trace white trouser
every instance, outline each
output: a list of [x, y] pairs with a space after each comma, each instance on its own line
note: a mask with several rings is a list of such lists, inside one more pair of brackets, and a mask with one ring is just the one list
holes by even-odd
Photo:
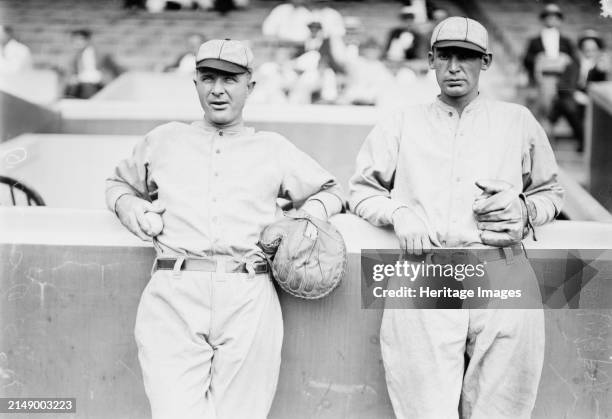
[[[396, 416], [403, 419], [529, 419], [534, 406], [543, 364], [545, 344], [544, 315], [542, 309], [415, 309], [385, 309], [381, 327], [381, 348], [389, 394]], [[522, 256], [509, 261], [503, 260], [488, 263], [487, 272], [492, 283], [520, 283], [531, 299], [525, 299], [525, 307], [537, 307], [541, 300], [536, 278], [526, 258]], [[470, 359], [465, 369], [465, 353]]]
[[153, 419], [215, 419], [266, 418], [273, 399], [279, 374], [283, 329], [281, 311], [276, 291], [267, 273], [250, 277], [243, 273], [225, 273], [156, 271], [143, 293], [137, 313], [135, 333], [146, 393], [150, 401]]
[[[388, 389], [396, 416], [400, 419], [493, 419], [509, 418], [516, 419], [530, 418], [535, 401], [543, 363], [544, 349], [544, 311], [535, 309], [443, 310], [385, 310], [381, 330], [381, 346]], [[464, 352], [471, 358], [466, 371], [464, 368]]]

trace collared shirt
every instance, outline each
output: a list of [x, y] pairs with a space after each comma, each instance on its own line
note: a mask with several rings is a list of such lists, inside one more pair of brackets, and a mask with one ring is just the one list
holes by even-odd
[[411, 208], [426, 223], [432, 243], [441, 247], [482, 245], [472, 209], [474, 199], [482, 193], [474, 182], [479, 179], [496, 179], [508, 182], [519, 191], [523, 191], [529, 204], [536, 208], [537, 214], [532, 222], [535, 226], [551, 221], [559, 212], [562, 204], [563, 190], [556, 180], [558, 168], [545, 132], [528, 110], [522, 106], [478, 97], [468, 105], [460, 117], [456, 110], [439, 99], [430, 104], [411, 106], [379, 123], [367, 137], [358, 155], [356, 173], [351, 179], [349, 205], [352, 211], [376, 225], [390, 225], [394, 211], [403, 206]]
[[227, 256], [239, 259], [250, 251], [257, 249], [256, 243], [263, 228], [275, 221], [280, 214], [277, 197], [292, 201], [299, 207], [308, 199], [317, 199], [330, 211], [341, 206], [342, 200], [335, 178], [310, 157], [279, 134], [259, 131], [241, 126], [221, 130], [200, 121], [190, 125], [176, 122], [165, 124], [154, 129], [136, 146], [131, 157], [120, 162], [113, 175], [107, 181], [106, 197], [108, 207], [114, 210], [117, 199], [124, 194], [135, 195], [146, 199], [155, 193], [166, 210], [163, 214], [164, 230], [157, 238], [158, 250], [165, 254], [195, 256]]
[[77, 71], [76, 75], [79, 82], [84, 83], [92, 83], [94, 84], [102, 82], [102, 74], [98, 68], [95, 48], [90, 45], [85, 48], [77, 57], [76, 65]]
[[556, 58], [559, 56], [560, 48], [560, 34], [558, 29], [554, 28], [543, 28], [541, 32], [541, 37], [544, 50], [545, 56], [549, 58]]

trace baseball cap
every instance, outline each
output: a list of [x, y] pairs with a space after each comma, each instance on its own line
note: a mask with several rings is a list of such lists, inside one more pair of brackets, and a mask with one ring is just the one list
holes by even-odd
[[563, 14], [560, 8], [557, 4], [552, 3], [548, 3], [542, 10], [540, 14], [540, 19], [542, 19], [549, 15], [556, 15], [560, 18], [563, 19]]
[[238, 74], [252, 71], [253, 61], [253, 54], [250, 48], [240, 41], [227, 39], [222, 40], [216, 39], [205, 42], [201, 45], [196, 56], [196, 68], [211, 68], [229, 73]]
[[484, 26], [475, 20], [464, 17], [453, 16], [443, 20], [434, 29], [432, 35], [430, 44], [431, 48], [436, 47], [456, 47], [473, 50], [483, 53], [487, 53], [488, 47], [488, 33]]

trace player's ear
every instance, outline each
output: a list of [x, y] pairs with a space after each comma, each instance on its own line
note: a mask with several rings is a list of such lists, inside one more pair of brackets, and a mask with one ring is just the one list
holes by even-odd
[[428, 61], [429, 67], [430, 69], [434, 69], [434, 53], [433, 49], [428, 52]]
[[493, 58], [492, 54], [488, 53], [489, 54], [484, 54], [482, 57], [481, 66], [481, 70], [485, 71], [491, 66], [493, 59]]
[[249, 76], [249, 80], [247, 86], [249, 96], [250, 95], [254, 89], [256, 84], [256, 82], [251, 80], [250, 77], [252, 76]]

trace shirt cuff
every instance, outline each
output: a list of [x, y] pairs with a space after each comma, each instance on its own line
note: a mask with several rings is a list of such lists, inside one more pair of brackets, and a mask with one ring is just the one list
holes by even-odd
[[343, 212], [345, 207], [344, 202], [341, 197], [331, 192], [321, 191], [314, 195], [309, 198], [306, 202], [311, 201], [316, 201], [320, 202], [323, 206], [326, 212], [328, 217], [330, 217], [338, 213]]
[[117, 215], [116, 210], [116, 204], [119, 198], [124, 195], [130, 195], [137, 196], [131, 188], [118, 185], [119, 186], [114, 186], [106, 190], [106, 201], [107, 207]]
[[534, 241], [538, 241], [535, 232], [534, 223], [537, 216], [537, 210], [535, 204], [523, 193], [519, 193], [519, 197], [523, 202], [525, 206], [527, 218], [527, 224], [526, 226], [528, 231], [531, 231], [532, 237]]
[[356, 205], [354, 211], [358, 214], [362, 213], [359, 209], [360, 206], [365, 205], [364, 210], [367, 206], [366, 212], [372, 214], [376, 219], [377, 225], [392, 225], [393, 221], [392, 219], [393, 215], [398, 209], [403, 207], [410, 208], [409, 206], [404, 203], [388, 197], [386, 196], [378, 195], [376, 196], [372, 196], [364, 199]]

